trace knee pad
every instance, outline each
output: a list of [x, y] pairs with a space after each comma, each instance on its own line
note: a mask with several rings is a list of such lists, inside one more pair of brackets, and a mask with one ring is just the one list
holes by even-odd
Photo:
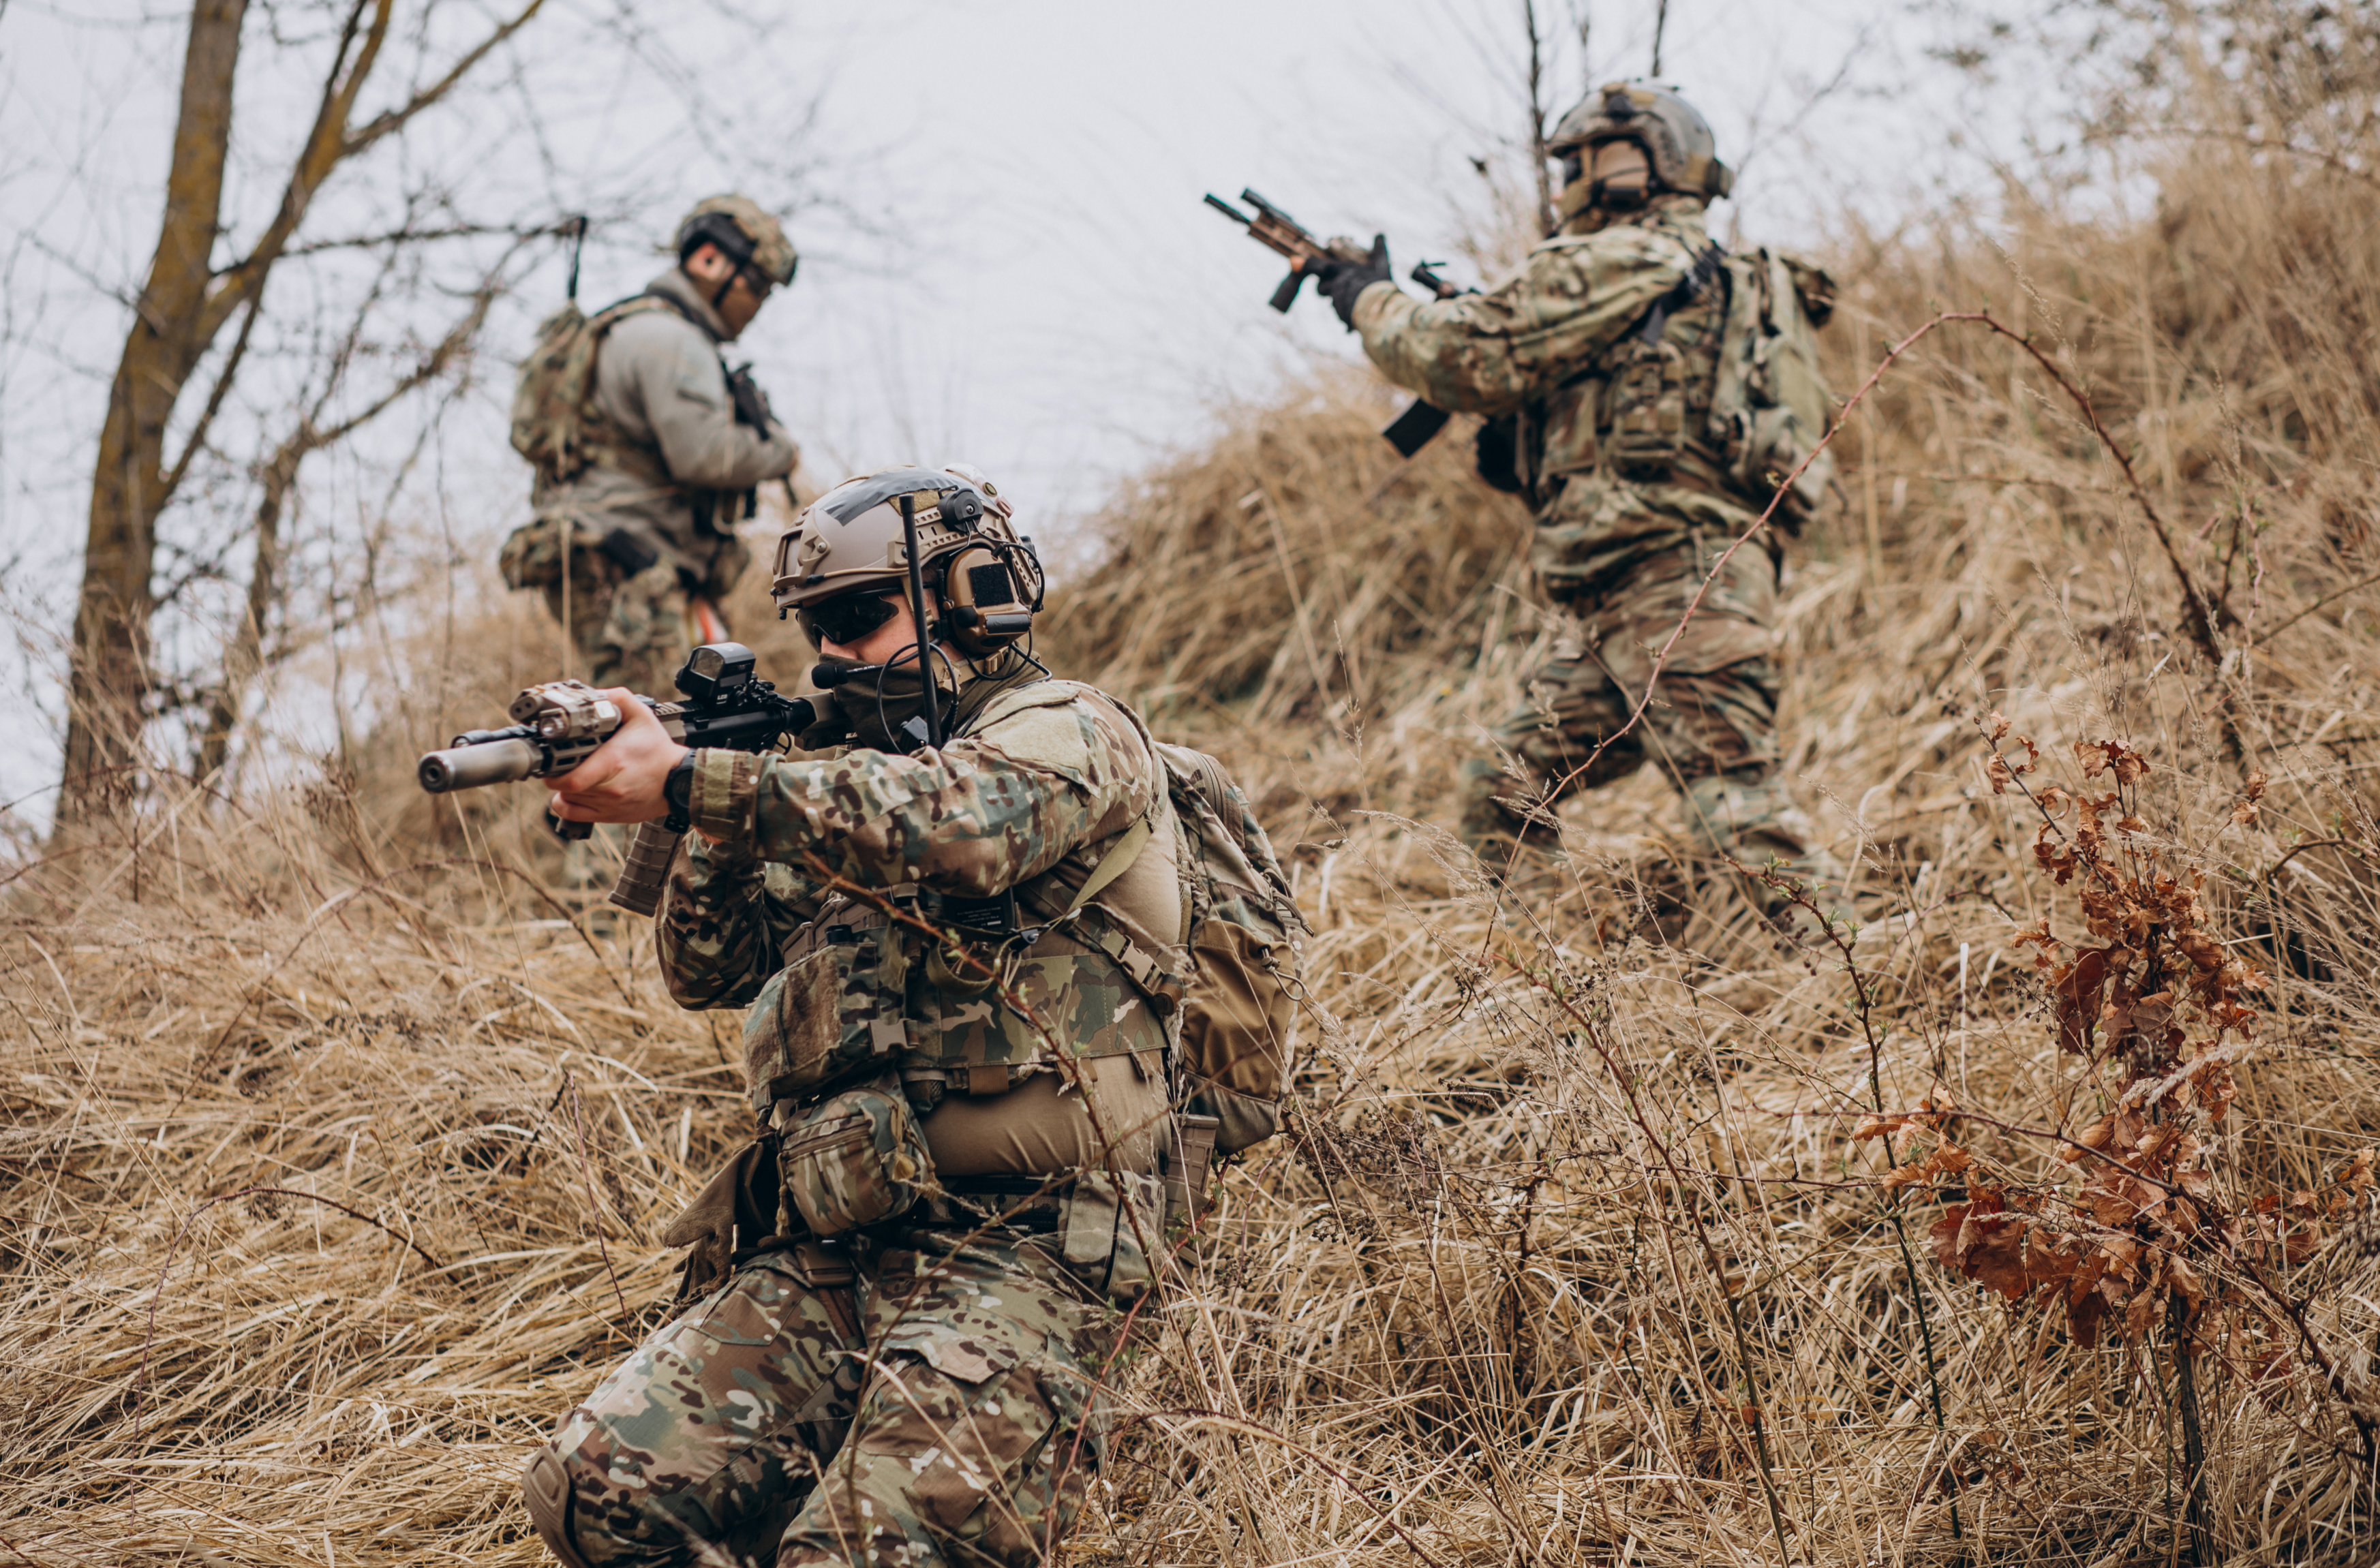
[[592, 1568], [572, 1538], [569, 1525], [573, 1494], [566, 1465], [550, 1446], [540, 1446], [529, 1459], [522, 1479], [527, 1508], [537, 1533], [552, 1554], [567, 1568]]

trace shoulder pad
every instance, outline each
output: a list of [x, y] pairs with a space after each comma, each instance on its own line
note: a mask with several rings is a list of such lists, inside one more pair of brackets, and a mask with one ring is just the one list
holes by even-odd
[[1530, 249], [1530, 255], [1586, 252], [1600, 252], [1616, 259], [1637, 261], [1651, 264], [1690, 266], [1697, 249], [1680, 236], [1651, 227], [1633, 225], [1619, 225], [1588, 235], [1558, 235], [1537, 243]]
[[1056, 679], [1046, 679], [1013, 687], [993, 698], [978, 716], [969, 734], [978, 734], [987, 727], [1016, 714], [1035, 709], [1067, 705], [1092, 689], [1074, 682]]

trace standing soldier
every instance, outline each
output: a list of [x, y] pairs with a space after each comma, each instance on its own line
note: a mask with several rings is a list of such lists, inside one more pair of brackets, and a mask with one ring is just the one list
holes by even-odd
[[[1749, 542], [1721, 569], [1670, 655], [1642, 721], [1585, 766], [1645, 697], [1656, 657], [1720, 553], [1753, 523], [1826, 429], [1831, 405], [1818, 377], [1812, 330], [1830, 314], [1832, 285], [1816, 270], [1764, 251], [1729, 257], [1707, 236], [1704, 206], [1732, 186], [1706, 120], [1670, 88], [1624, 82], [1601, 88], [1562, 119], [1548, 145], [1562, 167], [1560, 233], [1534, 248], [1520, 271], [1486, 292], [1421, 302], [1395, 287], [1379, 241], [1366, 262], [1336, 258], [1307, 266], [1381, 373], [1443, 408], [1490, 416], [1480, 435], [1481, 473], [1491, 484], [1525, 493], [1538, 511], [1532, 562], [1546, 595], [1578, 623], [1529, 683], [1531, 699], [1495, 732], [1513, 771], [1479, 758], [1463, 767], [1464, 835], [1495, 864], [1508, 857], [1514, 839], [1555, 840], [1548, 809], [1561, 791], [1607, 784], [1652, 759], [1682, 790], [1695, 840], [1756, 868], [1773, 857], [1810, 866], [1813, 831], [1778, 778], [1778, 675], [1771, 631], [1783, 545], [1774, 529]], [[1780, 500], [1775, 517], [1795, 533], [1827, 490], [1831, 460], [1822, 452]]]
[[746, 197], [726, 194], [699, 201], [677, 230], [677, 262], [638, 295], [587, 317], [573, 304], [540, 326], [538, 346], [522, 366], [514, 404], [512, 443], [534, 465], [533, 518], [507, 538], [499, 562], [508, 587], [541, 590], [594, 684], [661, 693], [690, 647], [726, 636], [719, 607], [750, 559], [733, 525], [754, 512], [757, 485], [792, 474], [800, 456], [748, 371], [726, 368], [719, 346], [735, 341], [774, 288], [792, 282], [798, 259], [776, 220]]
[[[687, 1279], [699, 1297], [603, 1380], [532, 1459], [524, 1483], [539, 1534], [570, 1568], [765, 1562], [783, 1567], [1044, 1563], [1053, 1555], [1104, 1449], [1097, 1380], [1118, 1339], [1116, 1313], [1148, 1286], [1160, 1212], [1160, 1149], [1177, 1149], [1166, 1081], [1187, 973], [1192, 906], [1165, 760], [1129, 710], [1092, 687], [1053, 678], [1019, 649], [1041, 598], [1040, 569], [995, 487], [970, 470], [905, 468], [844, 482], [818, 500], [779, 547], [773, 593], [819, 647], [831, 714], [800, 739], [841, 753], [809, 760], [677, 747], [641, 704], [589, 760], [555, 780], [557, 812], [585, 821], [689, 820], [656, 929], [662, 969], [686, 1007], [744, 1006], [747, 1087], [764, 1131], [669, 1234], [698, 1247]], [[921, 638], [904, 590], [914, 568], [931, 624]], [[919, 643], [933, 649], [934, 711], [920, 667]]]

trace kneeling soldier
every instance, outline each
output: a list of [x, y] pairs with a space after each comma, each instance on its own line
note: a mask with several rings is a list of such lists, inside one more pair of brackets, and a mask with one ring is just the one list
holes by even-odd
[[[1054, 1551], [1103, 1453], [1099, 1379], [1120, 1344], [1117, 1307], [1148, 1287], [1161, 1220], [1160, 1150], [1172, 1136], [1166, 1071], [1186, 969], [1182, 853], [1163, 762], [1131, 710], [1088, 687], [1052, 678], [1021, 647], [1041, 596], [1041, 569], [994, 486], [971, 470], [908, 468], [849, 480], [819, 499], [780, 545], [773, 593], [818, 645], [832, 714], [801, 738], [809, 759], [681, 748], [636, 702], [619, 734], [558, 783], [554, 809], [572, 820], [640, 821], [674, 811], [692, 822], [657, 925], [661, 967], [686, 1007], [746, 1006], [747, 1076], [762, 1134], [670, 1233], [696, 1248], [687, 1282], [700, 1295], [600, 1384], [534, 1457], [525, 1481], [538, 1531], [565, 1563], [1031, 1563]], [[930, 625], [921, 638], [907, 597], [906, 498]]]

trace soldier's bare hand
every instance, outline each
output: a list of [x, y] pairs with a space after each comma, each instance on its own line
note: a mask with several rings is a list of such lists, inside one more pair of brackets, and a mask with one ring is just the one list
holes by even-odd
[[668, 774], [688, 749], [672, 739], [650, 710], [626, 687], [613, 687], [602, 692], [619, 707], [624, 719], [615, 733], [571, 772], [553, 778], [551, 808], [558, 818], [576, 821], [634, 823], [662, 819], [668, 811], [663, 791]]

